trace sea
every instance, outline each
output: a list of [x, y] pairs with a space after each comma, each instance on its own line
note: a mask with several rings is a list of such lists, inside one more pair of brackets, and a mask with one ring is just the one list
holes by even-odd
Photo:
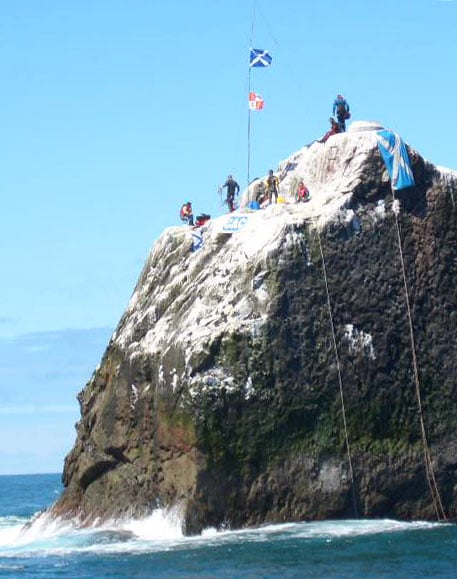
[[457, 525], [422, 521], [406, 522], [391, 520], [341, 520], [276, 524], [240, 530], [207, 529], [199, 536], [187, 537], [182, 534], [179, 512], [158, 510], [142, 520], [119, 520], [89, 528], [80, 528], [71, 521], [51, 520], [45, 511], [57, 498], [62, 490], [59, 473], [34, 475], [0, 476], [0, 577], [17, 578], [51, 578], [56, 577], [89, 578], [119, 577], [132, 578], [170, 577], [237, 578], [320, 578], [397, 578], [434, 577], [457, 578]]

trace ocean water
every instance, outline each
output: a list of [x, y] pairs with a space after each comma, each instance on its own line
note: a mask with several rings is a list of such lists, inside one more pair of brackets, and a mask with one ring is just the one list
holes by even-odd
[[61, 491], [60, 475], [0, 476], [0, 577], [18, 578], [63, 577], [80, 578], [133, 577], [273, 578], [278, 577], [368, 578], [457, 577], [457, 525], [424, 522], [407, 523], [391, 520], [350, 520], [272, 525], [238, 531], [208, 529], [199, 537], [184, 537], [181, 532], [179, 513], [158, 510], [146, 519], [115, 521], [98, 528], [80, 529], [68, 522], [54, 521], [38, 513], [55, 501]]

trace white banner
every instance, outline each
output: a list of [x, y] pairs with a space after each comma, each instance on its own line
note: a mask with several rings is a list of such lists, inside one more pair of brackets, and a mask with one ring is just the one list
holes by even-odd
[[248, 221], [248, 215], [232, 215], [227, 217], [223, 223], [222, 228], [219, 230], [224, 233], [235, 233], [242, 229], [246, 225]]

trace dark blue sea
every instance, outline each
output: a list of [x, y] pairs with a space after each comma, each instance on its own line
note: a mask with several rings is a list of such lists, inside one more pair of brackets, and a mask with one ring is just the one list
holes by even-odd
[[140, 520], [113, 521], [100, 527], [81, 529], [71, 522], [51, 521], [48, 516], [38, 514], [54, 502], [62, 490], [59, 474], [43, 475], [0, 476], [0, 576], [12, 578], [44, 577], [99, 578], [110, 577], [147, 578], [151, 577], [258, 578], [294, 577], [355, 578], [374, 578], [457, 577], [457, 526], [426, 522], [407, 523], [391, 520], [350, 520], [272, 525], [238, 531], [208, 529], [199, 537], [183, 537], [178, 512], [155, 511], [150, 517]]

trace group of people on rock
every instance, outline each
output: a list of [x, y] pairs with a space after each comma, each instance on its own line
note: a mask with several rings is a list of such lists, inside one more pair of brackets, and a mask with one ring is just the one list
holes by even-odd
[[[273, 170], [270, 169], [267, 177], [265, 181], [261, 181], [256, 185], [255, 200], [259, 205], [261, 207], [273, 203], [273, 197], [274, 199], [274, 203], [278, 203], [279, 187], [279, 178], [273, 174]], [[302, 202], [306, 202], [310, 200], [310, 192], [302, 179], [299, 182], [294, 196], [297, 203]]]
[[[235, 198], [239, 193], [240, 189], [239, 185], [232, 175], [228, 175], [226, 182], [219, 189], [220, 194], [225, 187], [227, 189], [225, 202], [228, 206], [229, 212], [233, 212], [235, 209]], [[192, 206], [191, 202], [187, 202], [182, 205], [180, 212], [180, 218], [190, 226], [194, 226], [194, 220]], [[211, 218], [206, 214], [202, 214], [196, 217], [195, 226], [199, 226], [204, 224], [204, 222]]]
[[[350, 108], [346, 99], [340, 93], [334, 100], [332, 111], [333, 115], [329, 120], [330, 124], [330, 128], [321, 139], [316, 142], [324, 143], [333, 135], [346, 131], [346, 120], [350, 118]], [[274, 173], [271, 168], [265, 181], [261, 181], [256, 185], [255, 201], [261, 206], [269, 204], [278, 202], [279, 190], [279, 179]], [[227, 179], [224, 184], [219, 189], [220, 194], [225, 187], [226, 191], [226, 202], [229, 212], [235, 211], [235, 197], [240, 193], [240, 186], [232, 175], [228, 175]], [[201, 214], [196, 218], [195, 225], [191, 201], [182, 205], [180, 212], [180, 219], [191, 226], [200, 226], [210, 219], [210, 216], [206, 214]], [[295, 202], [306, 202], [310, 200], [310, 193], [302, 179], [298, 184], [295, 194]]]
[[[279, 190], [279, 178], [274, 173], [272, 169], [270, 169], [267, 177], [264, 181], [260, 181], [256, 184], [255, 199], [259, 207], [278, 202]], [[198, 215], [194, 223], [194, 216], [191, 202], [188, 201], [182, 205], [180, 212], [180, 219], [190, 226], [200, 227], [211, 217], [206, 214]], [[240, 187], [232, 175], [229, 175], [224, 185], [219, 188], [219, 191], [226, 187], [226, 203], [230, 212], [235, 211], [235, 198], [239, 193]], [[295, 202], [304, 202], [309, 201], [310, 197], [309, 190], [301, 179], [298, 185], [295, 195]]]

